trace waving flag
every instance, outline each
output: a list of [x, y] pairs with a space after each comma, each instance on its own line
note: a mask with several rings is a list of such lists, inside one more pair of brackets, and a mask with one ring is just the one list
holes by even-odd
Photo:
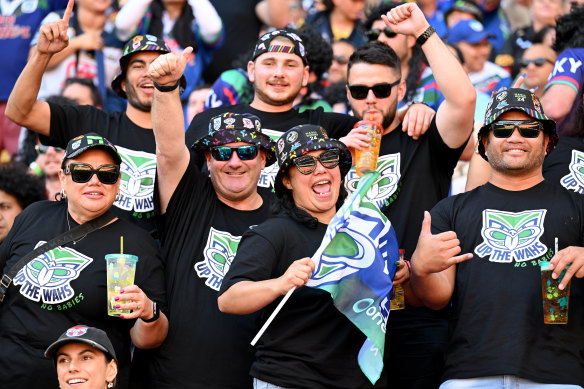
[[375, 384], [382, 372], [386, 327], [389, 311], [389, 303], [393, 277], [396, 271], [395, 263], [399, 258], [399, 251], [394, 229], [385, 216], [366, 196], [367, 191], [379, 176], [378, 172], [370, 172], [362, 176], [356, 190], [345, 202], [330, 222], [322, 244], [312, 258], [315, 263], [315, 269], [307, 285], [328, 291], [332, 296], [336, 307], [368, 337], [358, 355], [358, 362], [361, 369], [370, 381]]

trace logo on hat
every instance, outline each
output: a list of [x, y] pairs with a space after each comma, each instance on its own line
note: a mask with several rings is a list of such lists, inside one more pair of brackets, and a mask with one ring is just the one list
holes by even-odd
[[69, 328], [66, 333], [66, 336], [69, 337], [76, 337], [81, 336], [87, 333], [88, 327], [84, 326], [76, 326]]
[[235, 123], [235, 119], [233, 118], [226, 118], [224, 121], [226, 125], [226, 128], [231, 128], [235, 127], [232, 125]]
[[254, 129], [254, 127], [253, 123], [250, 119], [246, 118], [243, 118], [243, 123], [244, 127], [250, 129]]
[[500, 101], [504, 100], [505, 99], [507, 95], [507, 91], [505, 91], [501, 92], [498, 96], [497, 94], [496, 98], [499, 102]]
[[279, 139], [278, 142], [278, 152], [281, 153], [282, 153], [283, 150], [285, 146], [285, 142], [284, 139]]
[[294, 143], [298, 138], [298, 133], [294, 131], [290, 131], [288, 135], [286, 137], [286, 141], [289, 143]]
[[77, 150], [75, 149], [79, 148], [80, 144], [81, 144], [81, 140], [76, 140], [78, 141], [73, 142], [71, 146], [73, 150]]
[[518, 93], [514, 93], [514, 96], [517, 101], [521, 102], [525, 102], [526, 96], [525, 94]]

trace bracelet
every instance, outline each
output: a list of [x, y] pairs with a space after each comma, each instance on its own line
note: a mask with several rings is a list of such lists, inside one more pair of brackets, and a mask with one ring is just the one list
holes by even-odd
[[410, 273], [411, 273], [411, 264], [409, 260], [404, 260], [404, 261], [406, 264]]
[[429, 37], [435, 33], [436, 33], [436, 31], [431, 25], [416, 39], [416, 43], [421, 46], [427, 41]]
[[180, 82], [180, 80], [179, 79], [175, 85], [167, 86], [162, 86], [157, 83], [154, 80], [153, 83], [154, 86], [158, 91], [163, 92], [170, 92], [174, 90], [179, 86]]

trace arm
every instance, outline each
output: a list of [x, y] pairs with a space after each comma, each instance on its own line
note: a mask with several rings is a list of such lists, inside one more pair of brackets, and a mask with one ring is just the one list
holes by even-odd
[[289, 22], [289, 13], [288, 2], [285, 0], [262, 0], [256, 5], [255, 10], [257, 16], [265, 25], [283, 29]]
[[541, 99], [541, 103], [544, 110], [545, 114], [557, 122], [563, 119], [568, 114], [574, 103], [578, 92], [569, 85], [557, 84], [552, 84], [546, 88], [544, 93]]
[[203, 41], [207, 43], [215, 43], [222, 31], [223, 26], [222, 24], [222, 20], [209, 0], [188, 0], [189, 5], [192, 7], [195, 21], [198, 25], [200, 35]]
[[[433, 34], [421, 47], [430, 65], [439, 88], [443, 94], [445, 99], [439, 108], [436, 117], [437, 128], [445, 144], [452, 148], [457, 148], [463, 145], [469, 137], [472, 128], [476, 97], [476, 93], [466, 73], [458, 61], [437, 35]], [[408, 3], [393, 9], [386, 15], [381, 16], [386, 24], [396, 32], [413, 36], [417, 38], [430, 26], [418, 6], [413, 3]]]
[[152, 0], [128, 0], [124, 6], [120, 10], [116, 16], [115, 21], [116, 34], [121, 41], [125, 41], [132, 37], [137, 29], [142, 18], [143, 18], [152, 2]]
[[67, 47], [69, 42], [67, 31], [73, 6], [74, 0], [69, 0], [63, 19], [58, 21], [41, 26], [36, 50], [29, 59], [18, 79], [9, 97], [5, 113], [8, 118], [20, 125], [46, 136], [50, 135], [50, 109], [47, 103], [36, 99], [41, 83], [43, 74], [52, 56]]
[[[161, 92], [155, 88], [151, 112], [153, 128], [156, 141], [157, 173], [161, 213], [165, 213], [169, 202], [174, 192], [186, 170], [190, 159], [190, 154], [185, 144], [184, 117], [179, 92], [180, 87], [170, 92]], [[188, 47], [179, 54], [171, 53], [160, 56], [151, 64], [148, 73], [153, 81], [162, 86], [168, 86], [175, 85], [180, 79], [184, 71], [188, 57], [192, 52], [192, 48]]]
[[225, 313], [240, 314], [247, 314], [255, 312], [265, 307], [279, 297], [286, 294], [291, 289], [305, 285], [314, 270], [314, 263], [310, 258], [306, 257], [293, 262], [282, 276], [274, 279], [259, 281], [240, 281], [230, 287], [222, 294], [218, 297], [218, 303], [220, 311]]
[[467, 180], [465, 188], [465, 191], [469, 191], [488, 182], [491, 176], [491, 168], [490, 164], [481, 157], [478, 153], [474, 153], [471, 158], [467, 175]]
[[422, 228], [416, 249], [412, 257], [412, 271], [410, 283], [414, 294], [427, 306], [433, 309], [440, 309], [447, 305], [453, 293], [455, 284], [456, 264], [472, 258], [472, 254], [456, 255], [461, 252], [460, 243], [453, 231], [449, 231], [434, 235], [431, 232], [431, 218], [429, 213], [425, 212]]

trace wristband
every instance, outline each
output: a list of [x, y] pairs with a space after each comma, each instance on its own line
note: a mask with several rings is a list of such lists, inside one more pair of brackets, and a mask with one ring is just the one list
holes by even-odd
[[431, 26], [430, 26], [416, 39], [416, 43], [421, 46], [427, 41], [429, 37], [435, 33], [436, 33], [436, 30]]
[[404, 260], [404, 261], [406, 264], [408, 268], [408, 269], [410, 272], [411, 274], [411, 264], [409, 260]]
[[154, 86], [158, 91], [163, 92], [170, 92], [174, 90], [178, 87], [180, 83], [180, 78], [176, 83], [176, 84], [169, 86], [162, 86], [157, 83], [154, 80], [153, 83]]
[[155, 321], [159, 318], [160, 312], [158, 308], [157, 304], [154, 300], [153, 302], [153, 317], [149, 319], [144, 319], [142, 318], [141, 320], [147, 323], [150, 323]]

